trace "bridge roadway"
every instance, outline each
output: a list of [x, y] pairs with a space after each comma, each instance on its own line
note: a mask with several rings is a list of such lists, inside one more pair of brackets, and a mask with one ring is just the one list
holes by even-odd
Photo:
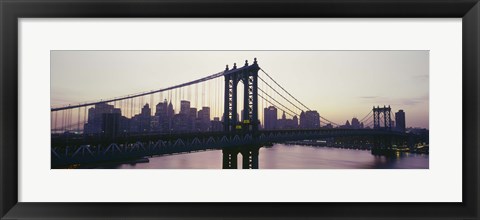
[[98, 136], [92, 136], [68, 134], [60, 135], [52, 135], [52, 144], [51, 148], [52, 168], [65, 167], [76, 164], [95, 164], [107, 162], [122, 161], [126, 161], [147, 156], [164, 155], [200, 151], [214, 149], [222, 150], [258, 147], [279, 142], [340, 137], [364, 137], [368, 138], [389, 137], [404, 137], [406, 133], [384, 130], [362, 129], [333, 129], [288, 130], [260, 130], [254, 135], [247, 133], [207, 132], [197, 133], [179, 133], [173, 134], [155, 133], [133, 134], [109, 138]]

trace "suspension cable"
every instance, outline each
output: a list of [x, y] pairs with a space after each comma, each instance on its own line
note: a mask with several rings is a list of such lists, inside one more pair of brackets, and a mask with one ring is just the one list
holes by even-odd
[[290, 111], [292, 114], [297, 115], [296, 113], [281, 103], [277, 100], [272, 97], [268, 94], [264, 92], [264, 91], [259, 88], [257, 89], [260, 91], [268, 97], [270, 98], [286, 109]]
[[360, 120], [360, 122], [362, 122], [374, 111], [370, 111], [367, 115]]
[[205, 77], [185, 83], [180, 84], [162, 89], [154, 90], [146, 92], [127, 95], [128, 96], [119, 97], [106, 100], [103, 100], [92, 102], [78, 104], [65, 106], [61, 107], [51, 108], [51, 111], [58, 111], [67, 109], [71, 109], [81, 107], [99, 104], [103, 103], [107, 103], [121, 100], [130, 99], [147, 95], [175, 89], [190, 85], [195, 84], [213, 79], [223, 76], [225, 72], [223, 71], [218, 73]]
[[333, 125], [337, 126], [341, 126], [340, 125], [327, 119], [320, 115], [320, 118], [328, 122]]
[[285, 97], [276, 90], [264, 80], [259, 76], [257, 77], [262, 81], [275, 92], [278, 94], [284, 99], [295, 107], [301, 111], [302, 111], [304, 110], [300, 108]]
[[286, 111], [283, 109], [278, 107], [273, 103], [266, 99], [262, 96], [259, 94], [257, 95], [264, 100], [268, 103], [269, 103], [275, 107], [276, 108], [283, 111], [284, 112], [292, 117], [293, 117], [295, 116], [289, 113], [291, 112]]
[[260, 67], [260, 70], [276, 84], [284, 91], [289, 95], [295, 100], [308, 110], [310, 111], [311, 109], [309, 108], [297, 99], [292, 95], [285, 89], [279, 84], [267, 73], [262, 69]]
[[[278, 86], [286, 93], [301, 105], [307, 109], [307, 110], [311, 111], [311, 109], [297, 99], [292, 95], [284, 88], [277, 82], [266, 72], [262, 69], [260, 67], [260, 70]], [[303, 111], [304, 110], [300, 108], [294, 104], [289, 100], [282, 95], [282, 94], [277, 91], [264, 80], [259, 76], [260, 80], [261, 80], [268, 86], [283, 98], [298, 109]], [[322, 118], [322, 119], [334, 125], [338, 126], [340, 125], [327, 119], [321, 116], [319, 117]]]

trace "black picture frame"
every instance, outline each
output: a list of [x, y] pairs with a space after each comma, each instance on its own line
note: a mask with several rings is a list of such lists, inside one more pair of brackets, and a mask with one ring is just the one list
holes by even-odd
[[[102, 219], [106, 218], [141, 219], [153, 218], [170, 219], [200, 218], [205, 219], [278, 219], [363, 219], [367, 218], [392, 219], [479, 219], [479, 161], [478, 138], [479, 114], [478, 110], [480, 45], [480, 5], [477, 0], [306, 0], [145, 0], [141, 1], [129, 0], [108, 1], [76, 0], [0, 0], [1, 37], [0, 50], [1, 54], [0, 97], [0, 162], [1, 166], [0, 207], [0, 215], [2, 219]], [[463, 203], [457, 203], [26, 203], [18, 202], [18, 108], [18, 18], [49, 18], [66, 17], [111, 18], [128, 17], [210, 17], [218, 18], [235, 17], [268, 17], [272, 18], [315, 17], [358, 17], [387, 18], [396, 17], [423, 18], [427, 17], [436, 18], [453, 17], [462, 18], [463, 52], [462, 100], [463, 142]], [[452, 120], [461, 120], [454, 115]]]

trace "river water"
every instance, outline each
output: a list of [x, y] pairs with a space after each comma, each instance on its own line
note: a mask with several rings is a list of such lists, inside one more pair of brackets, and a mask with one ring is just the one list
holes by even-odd
[[[428, 155], [405, 153], [399, 154], [395, 157], [375, 156], [366, 150], [343, 149], [335, 148], [277, 144], [270, 147], [262, 147], [259, 152], [259, 168], [262, 169], [429, 169], [429, 159]], [[125, 164], [119, 164], [97, 167], [95, 168], [132, 169], [222, 169], [222, 150], [212, 150], [208, 151], [162, 156], [150, 158], [148, 163]], [[238, 160], [238, 167], [241, 168], [241, 156], [239, 153]]]

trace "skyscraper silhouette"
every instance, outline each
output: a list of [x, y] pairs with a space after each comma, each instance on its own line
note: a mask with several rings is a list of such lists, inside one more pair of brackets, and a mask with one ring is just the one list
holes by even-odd
[[405, 116], [405, 112], [403, 110], [399, 110], [399, 111], [395, 113], [395, 117], [396, 125], [395, 129], [398, 131], [403, 132], [405, 132], [406, 126]]

